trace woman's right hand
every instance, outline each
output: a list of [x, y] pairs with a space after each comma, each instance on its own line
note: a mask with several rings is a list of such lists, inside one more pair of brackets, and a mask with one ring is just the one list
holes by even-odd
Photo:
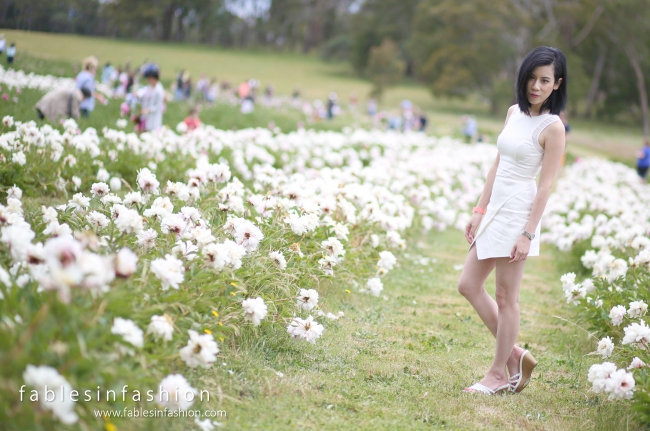
[[475, 212], [466, 227], [465, 232], [465, 238], [470, 244], [474, 241], [474, 237], [484, 215], [478, 212]]

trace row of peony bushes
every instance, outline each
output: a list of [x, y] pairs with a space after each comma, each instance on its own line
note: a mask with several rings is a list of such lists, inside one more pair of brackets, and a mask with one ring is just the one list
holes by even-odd
[[646, 422], [650, 422], [650, 382], [647, 363], [650, 362], [650, 329], [645, 322], [650, 295], [650, 214], [647, 206], [650, 199], [650, 188], [639, 180], [635, 171], [623, 165], [602, 160], [588, 160], [577, 163], [568, 169], [565, 177], [559, 181], [556, 193], [550, 198], [544, 220], [543, 240], [575, 255], [578, 265], [574, 272], [563, 275], [561, 282], [567, 301], [579, 308], [591, 334], [599, 339], [595, 353], [608, 361], [590, 367], [588, 378], [594, 392], [606, 394], [610, 399], [634, 399], [636, 408]]
[[[262, 338], [290, 350], [289, 341], [315, 343], [344, 313], [324, 307], [324, 297], [343, 299], [350, 292], [382, 296], [382, 277], [397, 265], [396, 252], [406, 247], [405, 234], [412, 229], [464, 228], [468, 215], [467, 208], [476, 201], [496, 149], [482, 144], [473, 147], [421, 135], [368, 131], [275, 133], [264, 129], [224, 131], [208, 127], [180, 135], [166, 129], [137, 135], [111, 129], [80, 131], [74, 121], [67, 121], [61, 130], [6, 119], [0, 141], [3, 183], [7, 184], [5, 204], [0, 206], [0, 406], [0, 421], [22, 430], [39, 425], [52, 430], [62, 423], [87, 428], [113, 427], [119, 419], [95, 417], [94, 410], [149, 405], [181, 410], [212, 405], [198, 396], [215, 389], [217, 361], [227, 361], [229, 348]], [[151, 397], [120, 394], [125, 385], [142, 392], [151, 391]], [[214, 422], [195, 421], [201, 429], [212, 429]], [[49, 388], [58, 388], [52, 399], [47, 401]], [[35, 205], [48, 195], [48, 205]]]

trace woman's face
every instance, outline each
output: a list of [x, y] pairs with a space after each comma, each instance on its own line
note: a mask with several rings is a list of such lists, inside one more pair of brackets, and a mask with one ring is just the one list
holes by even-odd
[[561, 77], [556, 83], [555, 81], [553, 65], [546, 65], [544, 66], [540, 66], [535, 69], [529, 78], [527, 88], [527, 98], [532, 107], [536, 107], [538, 109], [548, 98], [552, 94], [553, 90], [557, 90], [560, 86], [562, 81]]

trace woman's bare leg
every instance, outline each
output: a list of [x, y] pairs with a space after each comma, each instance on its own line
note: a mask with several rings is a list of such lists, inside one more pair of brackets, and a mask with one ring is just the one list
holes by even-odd
[[506, 366], [513, 353], [513, 349], [518, 335], [520, 323], [519, 296], [520, 287], [526, 261], [509, 263], [510, 258], [498, 258], [496, 262], [496, 300], [498, 311], [498, 319], [496, 339], [496, 351], [494, 360], [488, 372], [481, 383], [486, 386], [493, 389], [507, 383]]
[[[478, 260], [476, 246], [473, 246], [468, 253], [458, 285], [458, 290], [470, 303], [486, 326], [496, 339], [497, 335], [499, 322], [499, 309], [495, 300], [485, 291], [484, 284], [491, 271], [495, 268], [497, 259], [490, 259]], [[519, 359], [524, 350], [515, 345], [508, 358], [507, 367], [511, 376], [519, 372]]]

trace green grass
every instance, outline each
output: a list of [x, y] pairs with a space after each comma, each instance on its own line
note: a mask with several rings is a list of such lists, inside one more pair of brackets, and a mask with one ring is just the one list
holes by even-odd
[[[328, 325], [324, 336], [314, 345], [294, 342], [286, 337], [283, 325], [262, 324], [259, 334], [246, 334], [236, 340], [236, 345], [224, 346], [222, 357], [213, 368], [200, 374], [204, 387], [215, 397], [204, 407], [227, 411], [227, 418], [218, 419], [230, 430], [418, 430], [441, 429], [464, 430], [639, 430], [627, 402], [610, 402], [591, 392], [586, 377], [589, 366], [599, 360], [587, 354], [596, 347], [571, 321], [576, 319], [573, 310], [564, 303], [556, 260], [562, 256], [549, 247], [543, 248], [541, 257], [530, 259], [522, 284], [520, 345], [530, 349], [539, 362], [529, 387], [519, 395], [492, 397], [461, 392], [463, 388], [481, 379], [492, 359], [495, 342], [469, 304], [455, 291], [459, 273], [452, 266], [464, 262], [466, 248], [461, 232], [451, 230], [411, 239], [408, 254], [437, 258], [436, 264], [419, 265], [402, 256], [399, 267], [384, 278], [386, 300], [358, 293], [350, 286], [322, 286], [321, 307], [327, 311], [345, 311], [345, 317]], [[161, 430], [181, 430], [186, 422], [159, 419], [118, 425], [119, 429], [140, 429], [154, 425]], [[494, 294], [494, 279], [492, 275], [486, 284], [489, 293]]]

